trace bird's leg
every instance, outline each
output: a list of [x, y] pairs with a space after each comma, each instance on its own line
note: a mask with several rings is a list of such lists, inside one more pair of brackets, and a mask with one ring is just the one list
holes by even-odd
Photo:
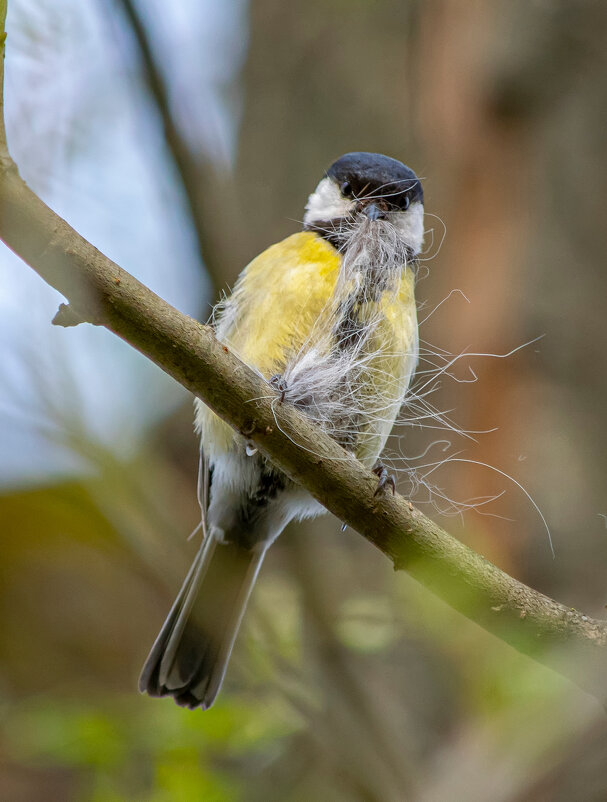
[[269, 383], [280, 393], [279, 401], [281, 403], [285, 401], [286, 394], [288, 387], [287, 383], [283, 378], [281, 374], [275, 374], [269, 379]]
[[388, 473], [388, 471], [381, 461], [379, 459], [371, 471], [378, 476], [378, 484], [374, 494], [375, 497], [386, 491], [386, 486], [391, 486], [393, 496], [395, 493], [396, 484], [394, 475]]

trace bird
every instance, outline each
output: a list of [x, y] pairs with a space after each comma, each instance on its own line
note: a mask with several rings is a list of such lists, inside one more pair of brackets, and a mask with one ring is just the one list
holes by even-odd
[[[302, 230], [267, 248], [242, 271], [232, 291], [213, 312], [216, 337], [266, 380], [276, 403], [292, 403], [378, 475], [378, 493], [395, 485], [379, 458], [408, 391], [418, 360], [418, 331], [414, 282], [424, 236], [424, 196], [420, 178], [401, 161], [378, 153], [352, 152], [339, 157], [326, 171], [306, 203]], [[197, 399], [195, 403], [195, 427], [201, 438], [203, 542], [143, 667], [138, 688], [151, 696], [169, 696], [182, 707], [209, 709], [219, 692], [248, 601], [268, 549], [290, 521], [316, 517], [326, 510], [262, 455], [247, 440]]]

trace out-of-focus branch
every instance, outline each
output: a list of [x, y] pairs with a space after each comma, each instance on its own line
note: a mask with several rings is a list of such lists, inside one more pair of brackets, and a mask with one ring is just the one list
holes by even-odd
[[[268, 384], [217, 340], [212, 329], [178, 312], [92, 246], [39, 199], [23, 182], [7, 151], [4, 135], [0, 128], [0, 238], [36, 272], [70, 301], [70, 324], [82, 320], [106, 327], [137, 349], [212, 408], [296, 482], [302, 485], [324, 506], [381, 550], [399, 570], [405, 570], [460, 612], [516, 648], [555, 668], [603, 700], [607, 695], [607, 622], [587, 617], [522, 584], [449, 535], [400, 496], [374, 497], [378, 479], [292, 405], [280, 403]], [[550, 646], [566, 646], [565, 660], [556, 663]], [[0, 0], [0, 22], [6, 7], [6, 0]]]
[[166, 144], [175, 166], [184, 194], [190, 219], [200, 255], [216, 291], [220, 289], [225, 280], [219, 265], [221, 259], [217, 251], [214, 233], [205, 221], [213, 219], [209, 215], [204, 193], [209, 195], [210, 185], [214, 186], [215, 191], [211, 193], [217, 202], [219, 178], [210, 165], [195, 155], [187, 139], [181, 131], [171, 108], [169, 89], [157, 58], [142, 16], [133, 0], [116, 0], [118, 6], [122, 9], [127, 22], [131, 29], [139, 52], [144, 79], [162, 122]]
[[5, 28], [5, 24], [7, 9], [7, 0], [0, 0], [0, 166], [5, 167], [4, 160], [10, 161], [10, 157], [8, 151], [6, 138], [4, 108], [4, 94], [3, 90], [4, 84], [4, 68], [5, 46], [6, 35]]

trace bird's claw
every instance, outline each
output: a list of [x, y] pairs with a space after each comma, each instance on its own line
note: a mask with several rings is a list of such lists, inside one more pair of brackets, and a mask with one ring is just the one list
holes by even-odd
[[386, 492], [386, 487], [389, 486], [392, 490], [392, 494], [395, 496], [396, 484], [394, 475], [388, 473], [388, 469], [380, 462], [372, 469], [374, 474], [378, 476], [378, 484], [373, 496], [375, 497]]
[[280, 393], [279, 400], [280, 403], [284, 402], [286, 397], [288, 386], [286, 382], [283, 378], [281, 374], [275, 374], [269, 379], [269, 383]]

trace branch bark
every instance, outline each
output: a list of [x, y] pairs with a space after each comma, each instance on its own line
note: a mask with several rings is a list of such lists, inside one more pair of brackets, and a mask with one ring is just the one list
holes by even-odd
[[[129, 343], [198, 397], [257, 446], [259, 450], [340, 519], [365, 537], [392, 561], [396, 570], [405, 570], [456, 609], [514, 647], [557, 670], [600, 699], [606, 698], [607, 622], [582, 615], [516, 580], [458, 541], [399, 496], [373, 497], [378, 479], [294, 407], [279, 402], [272, 388], [217, 340], [212, 329], [180, 313], [86, 241], [32, 192], [20, 177], [7, 149], [4, 122], [0, 119], [0, 238], [48, 283], [69, 299], [54, 321], [61, 325], [74, 325], [81, 321], [104, 326]], [[4, 18], [7, 0], [0, 0], [0, 66], [4, 58]], [[565, 646], [563, 655], [550, 647]]]

